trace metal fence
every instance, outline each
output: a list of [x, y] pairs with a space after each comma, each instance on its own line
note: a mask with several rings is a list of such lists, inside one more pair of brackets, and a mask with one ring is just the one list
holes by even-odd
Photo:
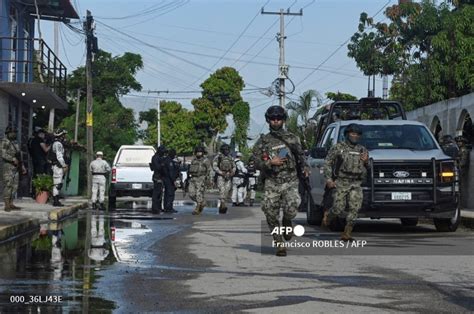
[[22, 83], [29, 83], [34, 82], [41, 83], [51, 88], [62, 99], [66, 100], [67, 69], [64, 65], [47, 44], [42, 39], [34, 38], [26, 38], [0, 37], [0, 49], [1, 55], [0, 80], [4, 81]]

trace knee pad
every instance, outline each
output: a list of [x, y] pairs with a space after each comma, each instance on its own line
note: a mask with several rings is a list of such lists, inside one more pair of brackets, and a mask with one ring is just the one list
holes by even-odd
[[62, 189], [63, 185], [63, 183], [60, 183], [56, 185], [57, 189], [60, 190]]

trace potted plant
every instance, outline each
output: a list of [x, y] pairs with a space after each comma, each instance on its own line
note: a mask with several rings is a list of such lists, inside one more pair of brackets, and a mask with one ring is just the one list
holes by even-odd
[[43, 204], [47, 202], [49, 195], [49, 194], [52, 189], [53, 185], [53, 181], [52, 176], [44, 174], [39, 174], [37, 177], [32, 180], [32, 182], [36, 192], [36, 202]]

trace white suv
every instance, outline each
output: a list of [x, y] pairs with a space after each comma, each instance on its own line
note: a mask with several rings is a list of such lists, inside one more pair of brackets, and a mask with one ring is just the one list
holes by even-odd
[[152, 146], [126, 145], [122, 145], [115, 156], [112, 166], [111, 182], [109, 192], [109, 207], [114, 208], [116, 201], [116, 197], [127, 196], [139, 197], [142, 196], [152, 196], [153, 184], [152, 177], [153, 173], [150, 168], [149, 165], [156, 149]]

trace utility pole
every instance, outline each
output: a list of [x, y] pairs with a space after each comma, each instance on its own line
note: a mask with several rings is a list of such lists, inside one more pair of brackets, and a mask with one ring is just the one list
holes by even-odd
[[[158, 97], [157, 100], [157, 146], [159, 147], [161, 144], [161, 114], [160, 101]], [[169, 91], [167, 90], [157, 90], [155, 91], [151, 90], [147, 92], [150, 93], [154, 93], [158, 95], [162, 93], [169, 93]]]
[[78, 131], [78, 127], [80, 111], [80, 89], [77, 89], [76, 109], [75, 123], [74, 138], [74, 142], [77, 143]]
[[279, 49], [280, 53], [279, 62], [279, 78], [278, 76], [279, 84], [279, 94], [278, 92], [280, 106], [284, 108], [285, 102], [285, 80], [288, 74], [288, 65], [285, 64], [285, 49], [284, 42], [286, 38], [284, 31], [284, 15], [293, 16], [303, 16], [303, 11], [301, 8], [299, 13], [292, 13], [289, 9], [287, 10], [282, 9], [278, 12], [274, 12], [264, 11], [263, 7], [260, 14], [279, 15], [280, 17], [280, 31], [276, 36], [279, 43]]
[[[56, 57], [59, 57], [59, 22], [54, 22], [54, 53]], [[49, 116], [48, 127], [49, 131], [52, 132], [54, 131], [55, 113], [55, 109], [51, 108], [49, 112]], [[52, 78], [55, 79], [57, 78]]]
[[[90, 11], [87, 10], [86, 20], [84, 23], [84, 31], [86, 35], [86, 82], [87, 96], [86, 129], [87, 137], [86, 135], [87, 143], [87, 169], [92, 161], [93, 151], [93, 112], [92, 79], [92, 65], [93, 53], [96, 53], [98, 51], [97, 44], [97, 40], [93, 32], [94, 27], [93, 18]], [[92, 176], [89, 170], [88, 172], [88, 180], [87, 185], [88, 197], [90, 198], [92, 183]]]

